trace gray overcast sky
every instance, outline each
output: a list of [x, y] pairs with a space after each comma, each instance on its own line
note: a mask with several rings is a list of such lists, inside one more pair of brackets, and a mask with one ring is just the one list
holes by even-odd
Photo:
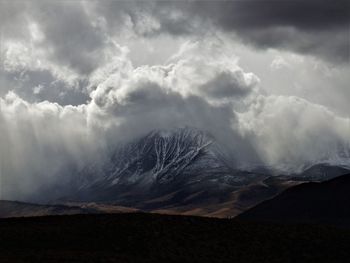
[[130, 140], [153, 129], [192, 126], [209, 131], [219, 140], [231, 146], [234, 155], [241, 166], [250, 166], [260, 162], [287, 171], [294, 171], [313, 163], [324, 161], [348, 163], [350, 139], [350, 102], [349, 32], [350, 10], [348, 1], [311, 0], [183, 1], [1, 1], [0, 5], [1, 52], [0, 87], [0, 143], [1, 171], [22, 191], [33, 190], [33, 184], [51, 182], [54, 178], [41, 170], [48, 165], [52, 168], [52, 174], [57, 174], [66, 163], [83, 165], [86, 160], [122, 141]]

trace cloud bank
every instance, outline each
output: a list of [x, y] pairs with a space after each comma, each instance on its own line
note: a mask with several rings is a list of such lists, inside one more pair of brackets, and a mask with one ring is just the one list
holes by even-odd
[[25, 199], [51, 185], [62, 185], [71, 181], [77, 171], [89, 163], [104, 158], [117, 144], [127, 142], [156, 129], [170, 129], [189, 126], [208, 131], [222, 144], [227, 146], [236, 167], [251, 168], [257, 165], [267, 165], [286, 172], [298, 171], [310, 164], [327, 161], [350, 164], [350, 113], [347, 106], [349, 73], [348, 59], [349, 46], [348, 31], [349, 18], [345, 1], [337, 1], [331, 5], [325, 1], [271, 1], [174, 2], [136, 2], [132, 1], [74, 2], [1, 2], [0, 15], [2, 35], [0, 81], [0, 154], [1, 194], [4, 199]]

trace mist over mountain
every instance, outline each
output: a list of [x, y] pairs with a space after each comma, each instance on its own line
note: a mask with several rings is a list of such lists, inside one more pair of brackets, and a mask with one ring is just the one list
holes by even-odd
[[229, 158], [227, 150], [216, 142], [214, 138], [205, 132], [189, 128], [182, 128], [169, 131], [157, 130], [131, 143], [117, 147], [109, 159], [102, 163], [95, 163], [80, 171], [77, 182], [77, 188], [70, 198], [82, 201], [91, 201], [114, 202], [123, 205], [148, 209], [163, 209], [174, 206], [203, 204], [218, 203], [229, 198], [232, 192], [264, 176], [239, 170], [233, 166], [233, 162]]
[[58, 0], [0, 0], [0, 262], [242, 262], [246, 263], [259, 262], [349, 262], [350, 182], [350, 37], [350, 1], [346, 0], [123, 0], [66, 1]]
[[158, 211], [168, 213], [179, 213], [200, 215], [233, 216], [265, 200], [273, 197], [289, 187], [304, 182], [313, 181], [318, 182], [342, 175], [350, 171], [348, 167], [321, 163], [308, 167], [300, 173], [284, 174], [277, 170], [261, 166], [252, 166], [248, 171], [234, 165], [235, 161], [226, 147], [218, 143], [211, 134], [196, 129], [187, 127], [170, 130], [156, 130], [134, 141], [117, 146], [105, 160], [93, 162], [78, 172], [71, 184], [70, 191], [60, 192], [58, 196], [51, 196], [51, 200], [63, 203], [72, 201], [83, 202], [95, 202], [134, 207], [147, 211]]
[[1, 46], [0, 52], [0, 195], [2, 199], [29, 201], [42, 200], [53, 200], [75, 195], [85, 199], [90, 195], [102, 200], [126, 200], [122, 195], [127, 189], [154, 197], [174, 190], [196, 186], [194, 192], [205, 189], [223, 189], [223, 195], [260, 177], [286, 175], [288, 180], [311, 168], [310, 180], [319, 180], [319, 173], [312, 166], [325, 165], [347, 169], [350, 163], [349, 74], [347, 33], [349, 21], [347, 2], [340, 0], [330, 4], [323, 0], [289, 3], [283, 0], [269, 3], [253, 0], [246, 3], [239, 1], [216, 1], [205, 3], [198, 1], [169, 1], [162, 3], [155, 1], [103, 1], [99, 3], [84, 1], [28, 1], [0, 1]]

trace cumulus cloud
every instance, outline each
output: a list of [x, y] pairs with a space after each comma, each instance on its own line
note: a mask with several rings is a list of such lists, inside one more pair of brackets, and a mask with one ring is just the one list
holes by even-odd
[[[127, 72], [118, 69], [116, 74], [112, 75], [99, 85], [92, 95], [92, 105], [96, 105], [105, 112], [120, 119], [120, 129], [137, 131], [137, 135], [156, 128], [167, 128], [187, 125], [210, 131], [216, 137], [227, 145], [232, 145], [231, 150], [235, 159], [239, 165], [250, 165], [255, 162], [261, 162], [286, 171], [294, 171], [299, 170], [310, 164], [328, 160], [339, 155], [340, 147], [349, 148], [349, 118], [341, 117], [326, 107], [295, 96], [280, 96], [265, 94], [259, 87], [259, 78], [252, 73], [244, 72], [238, 65], [234, 56], [225, 53], [222, 45], [218, 50], [216, 45], [200, 44], [196, 42], [185, 44], [175, 56], [170, 60], [168, 65], [147, 67], [128, 68]], [[221, 57], [216, 53], [220, 50]], [[346, 149], [346, 156], [350, 155]]]
[[245, 42], [259, 48], [278, 48], [318, 56], [330, 61], [345, 63], [349, 61], [349, 26], [350, 18], [348, 1], [340, 0], [330, 2], [326, 0], [298, 1], [290, 1], [278, 0], [273, 2], [261, 0], [253, 0], [249, 1], [150, 1], [139, 3], [132, 1], [130, 3], [110, 2], [97, 8], [99, 14], [104, 17], [108, 27], [114, 29], [120, 26], [114, 14], [120, 17], [121, 13], [130, 19], [130, 27], [137, 34], [152, 36], [163, 33], [167, 33], [175, 36], [196, 34], [201, 35], [219, 30], [236, 34]]
[[290, 66], [286, 60], [282, 57], [280, 56], [278, 56], [274, 58], [270, 65], [271, 69], [276, 70], [278, 70], [285, 67], [289, 68]]
[[350, 147], [350, 118], [341, 118], [323, 106], [311, 103], [298, 97], [292, 96], [277, 96], [273, 95], [265, 96], [260, 95], [251, 106], [249, 110], [239, 115], [239, 120], [243, 135], [249, 137], [262, 160], [273, 167], [277, 167], [283, 170], [296, 171], [300, 171], [307, 166], [316, 163], [324, 161], [329, 161], [335, 158], [343, 158], [348, 159], [350, 156], [349, 145]]
[[[223, 72], [228, 75], [234, 91], [230, 96], [240, 98], [248, 96], [256, 83], [252, 73], [246, 73], [233, 62], [227, 63], [222, 61], [216, 62], [211, 60], [209, 47], [207, 55], [197, 55], [200, 48], [197, 43], [192, 46], [193, 54], [189, 56], [190, 50], [180, 53], [166, 66], [145, 66], [134, 68], [126, 57], [121, 57], [99, 73], [95, 80], [101, 80], [106, 72], [113, 71], [91, 93], [91, 102], [80, 106], [64, 106], [50, 102], [29, 103], [11, 92], [1, 99], [1, 124], [2, 130], [1, 145], [1, 169], [5, 187], [4, 194], [10, 198], [24, 198], [48, 185], [70, 181], [72, 173], [96, 154], [102, 155], [113, 149], [116, 144], [126, 142], [156, 129], [169, 129], [179, 127], [190, 126], [209, 131], [222, 142], [231, 141], [230, 150], [240, 149], [241, 162], [245, 157], [253, 156], [254, 152], [246, 146], [232, 127], [236, 120], [233, 104], [227, 100], [223, 101], [221, 96], [212, 102], [212, 95], [205, 86], [210, 86], [213, 78], [217, 83], [223, 82], [227, 90], [227, 77], [222, 77]], [[67, 175], [66, 167], [73, 168]], [[235, 90], [246, 90], [243, 94]]]
[[[153, 1], [53, 2], [1, 2], [0, 17], [3, 38], [1, 51], [0, 88], [0, 169], [2, 180], [2, 195], [8, 198], [25, 199], [53, 185], [64, 185], [73, 180], [77, 170], [91, 162], [105, 157], [118, 144], [132, 140], [153, 130], [190, 126], [210, 132], [227, 150], [232, 158], [232, 164], [242, 168], [265, 164], [286, 172], [299, 170], [307, 165], [339, 157], [340, 148], [344, 157], [350, 157], [348, 150], [350, 140], [347, 84], [348, 80], [347, 65], [328, 64], [328, 61], [346, 63], [348, 52], [347, 24], [349, 20], [342, 0], [331, 4], [325, 1], [274, 1], [272, 5], [264, 1], [214, 1], [210, 2], [188, 1], [157, 2]], [[316, 58], [311, 59], [303, 54], [310, 54]]]
[[[11, 92], [4, 97], [0, 99], [0, 106], [1, 148], [0, 152], [1, 156], [1, 163], [2, 197], [11, 198], [22, 198], [40, 189], [53, 183], [62, 182], [68, 179], [65, 174], [63, 168], [71, 163], [75, 165], [83, 160], [86, 152], [89, 152], [89, 142], [91, 140], [85, 117], [84, 106], [78, 107], [63, 107], [53, 103], [43, 102], [36, 104], [31, 104], [21, 99]], [[62, 171], [61, 176], [56, 178], [52, 176]]]
[[326, 0], [298, 1], [285, 1], [283, 0], [270, 2], [261, 0], [254, 0], [252, 1], [233, 1], [207, 2], [195, 1], [190, 3], [191, 7], [183, 7], [191, 14], [200, 14], [201, 19], [209, 18], [216, 27], [225, 31], [231, 31], [235, 33], [245, 42], [259, 48], [278, 48], [318, 56], [331, 61], [349, 63], [349, 28], [350, 18], [348, 1], [338, 1], [330, 2]]
[[[85, 102], [88, 94], [85, 88], [90, 87], [92, 76], [122, 52], [118, 43], [122, 43], [130, 49], [134, 64], [163, 64], [178, 47], [181, 41], [197, 39], [204, 41], [221, 33], [235, 40], [239, 39], [245, 43], [259, 49], [269, 49], [273, 48], [306, 54], [310, 54], [327, 61], [347, 63], [349, 56], [349, 18], [347, 1], [339, 0], [333, 3], [324, 0], [302, 1], [275, 1], [271, 3], [259, 0], [247, 1], [214, 1], [210, 2], [196, 1], [105, 1], [101, 3], [85, 1], [65, 2], [21, 1], [1, 2], [2, 59], [5, 72], [1, 72], [3, 81], [13, 78], [13, 74], [19, 75], [24, 73], [28, 78], [35, 79], [38, 71], [46, 75], [43, 79], [51, 78], [50, 83], [24, 83], [21, 77], [19, 83], [9, 83], [0, 88], [2, 95], [17, 85], [20, 95], [32, 101], [48, 100], [65, 104], [79, 104]], [[42, 85], [45, 92], [39, 93], [32, 92], [37, 85]], [[60, 92], [50, 92], [59, 86]], [[30, 86], [24, 91], [21, 87]]]
[[[217, 47], [208, 43], [203, 44], [197, 43], [186, 43], [182, 49], [171, 59], [167, 65], [147, 66], [134, 67], [124, 59], [113, 64], [114, 73], [110, 75], [93, 90], [91, 94], [92, 99], [89, 108], [96, 109], [96, 114], [100, 114], [100, 118], [107, 116], [112, 116], [118, 119], [120, 126], [135, 126], [143, 128], [130, 129], [129, 135], [134, 132], [141, 133], [159, 128], [190, 126], [194, 125], [198, 128], [209, 130], [213, 133], [217, 133], [218, 125], [225, 126], [226, 133], [231, 131], [230, 124], [235, 118], [232, 107], [242, 105], [254, 96], [258, 79], [253, 73], [246, 73], [238, 65], [234, 58], [221, 55], [224, 59], [217, 57]], [[228, 97], [224, 93], [230, 93]], [[216, 124], [211, 123], [214, 119]], [[104, 75], [102, 70], [101, 75]]]

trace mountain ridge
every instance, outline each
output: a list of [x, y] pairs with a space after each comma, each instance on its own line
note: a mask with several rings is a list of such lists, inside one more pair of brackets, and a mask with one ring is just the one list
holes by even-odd
[[168, 213], [191, 214], [208, 216], [234, 216], [265, 200], [273, 197], [289, 187], [307, 181], [320, 181], [337, 176], [350, 171], [343, 167], [339, 167], [321, 163], [307, 169], [303, 173], [286, 175], [275, 173], [271, 174], [269, 169], [262, 167], [245, 171], [235, 167], [235, 161], [226, 148], [217, 142], [212, 135], [204, 131], [188, 127], [169, 130], [155, 130], [130, 142], [117, 146], [105, 161], [91, 164], [79, 172], [75, 190], [70, 194], [58, 200], [60, 202], [95, 202], [136, 208], [145, 211], [158, 211]]
[[346, 174], [323, 182], [310, 182], [301, 184], [290, 188], [273, 198], [265, 201], [248, 210], [237, 216], [237, 219], [243, 220], [262, 221], [282, 223], [302, 223], [325, 224], [350, 227], [350, 209], [349, 205], [350, 201], [350, 174]]

